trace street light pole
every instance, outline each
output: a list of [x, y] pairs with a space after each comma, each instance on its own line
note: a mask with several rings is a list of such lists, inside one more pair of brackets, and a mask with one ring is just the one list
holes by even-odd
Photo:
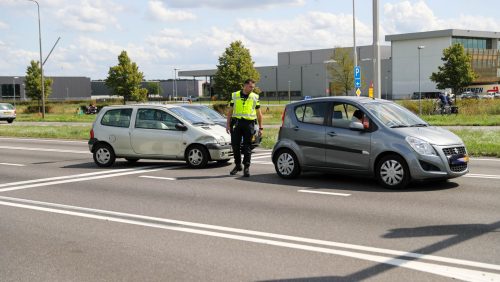
[[290, 90], [291, 86], [291, 82], [289, 79], [288, 84], [288, 93], [289, 103], [291, 103], [291, 88]]
[[42, 102], [42, 119], [44, 119], [45, 115], [45, 92], [44, 81], [43, 68], [42, 49], [41, 29], [40, 13], [40, 9], [39, 4], [37, 1], [33, 0], [27, 0], [36, 3], [38, 12], [38, 16], [39, 34], [39, 55], [40, 59], [39, 63], [40, 63], [41, 74], [41, 78]]
[[353, 60], [355, 68], [357, 65], [357, 52], [356, 43], [355, 20], [355, 0], [352, 1], [353, 7]]
[[177, 98], [178, 94], [177, 87], [177, 70], [180, 70], [176, 68], [174, 68], [174, 82], [175, 92], [175, 96], [173, 97]]
[[421, 96], [421, 83], [420, 78], [421, 74], [420, 67], [421, 62], [420, 57], [420, 51], [426, 47], [422, 45], [417, 47], [418, 49], [418, 81], [419, 99], [419, 114], [422, 115], [422, 111]]
[[15, 84], [15, 80], [19, 77], [15, 76], [17, 77], [13, 77], [13, 88], [14, 104], [14, 108], [16, 105], [16, 97]]

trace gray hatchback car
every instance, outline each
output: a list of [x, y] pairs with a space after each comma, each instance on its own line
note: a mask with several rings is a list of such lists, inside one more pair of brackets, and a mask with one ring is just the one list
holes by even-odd
[[284, 178], [295, 178], [303, 171], [324, 171], [348, 174], [355, 176], [374, 176], [382, 186], [392, 189], [402, 189], [412, 180], [449, 179], [467, 174], [469, 157], [463, 141], [450, 131], [430, 125], [405, 108], [391, 101], [361, 97], [327, 97], [298, 102], [287, 105], [283, 114], [283, 123], [280, 129], [278, 140], [273, 150], [272, 158], [277, 174]]

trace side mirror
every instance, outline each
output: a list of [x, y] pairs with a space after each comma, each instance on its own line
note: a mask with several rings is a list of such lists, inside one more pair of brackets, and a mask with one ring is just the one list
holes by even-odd
[[350, 123], [349, 127], [351, 130], [362, 131], [366, 128], [364, 126], [363, 124], [359, 122], [354, 122], [354, 121]]
[[176, 129], [180, 131], [187, 131], [188, 128], [183, 124], [181, 123], [177, 123], [175, 126]]

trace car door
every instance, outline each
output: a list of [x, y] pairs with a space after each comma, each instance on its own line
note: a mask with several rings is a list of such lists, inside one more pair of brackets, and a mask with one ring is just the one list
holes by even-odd
[[174, 158], [179, 155], [183, 144], [183, 131], [176, 129], [175, 125], [180, 122], [179, 120], [163, 110], [151, 108], [141, 108], [137, 110], [134, 127], [131, 132], [130, 138], [132, 147], [134, 152], [141, 155], [155, 156], [169, 158]]
[[368, 170], [369, 166], [371, 146], [371, 135], [370, 130], [355, 130], [350, 128], [351, 122], [360, 122], [364, 121], [369, 123], [369, 120], [362, 110], [355, 106], [347, 103], [337, 102], [332, 105], [331, 117], [326, 130], [326, 162], [328, 166], [337, 169], [360, 170]]
[[303, 164], [301, 165], [310, 166], [321, 167], [325, 165], [325, 124], [328, 107], [326, 102], [315, 102], [300, 105], [294, 108], [294, 113], [298, 122], [292, 125], [292, 127], [288, 129], [288, 135], [298, 146], [301, 151], [303, 158]]
[[133, 108], [122, 108], [118, 109], [111, 109], [107, 111], [102, 117], [100, 121], [99, 129], [96, 133], [96, 138], [103, 141], [109, 142], [112, 146], [114, 150], [116, 155], [127, 154], [132, 154], [129, 135], [130, 133], [130, 125]]

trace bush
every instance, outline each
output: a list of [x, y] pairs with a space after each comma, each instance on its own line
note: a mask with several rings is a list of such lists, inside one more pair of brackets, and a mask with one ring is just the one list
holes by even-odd
[[[23, 113], [28, 113], [32, 114], [34, 113], [38, 113], [42, 111], [42, 106], [34, 105], [28, 105], [23, 111]], [[54, 109], [52, 105], [45, 105], [45, 112], [48, 113], [53, 113], [54, 111]]]
[[224, 115], [228, 112], [227, 111], [229, 105], [226, 103], [217, 103], [219, 104], [214, 104], [212, 105], [214, 109], [215, 110]]

